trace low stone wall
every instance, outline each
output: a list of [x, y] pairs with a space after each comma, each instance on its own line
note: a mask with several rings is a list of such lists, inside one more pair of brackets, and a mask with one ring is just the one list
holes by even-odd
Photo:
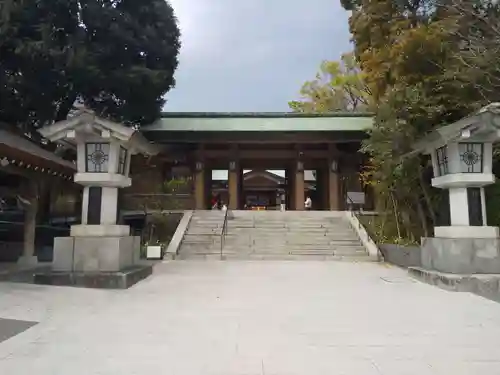
[[405, 246], [393, 244], [380, 244], [379, 248], [386, 262], [402, 267], [408, 268], [409, 267], [421, 267], [421, 248], [418, 246]]
[[489, 299], [500, 303], [500, 275], [485, 274], [467, 275], [444, 273], [433, 270], [428, 270], [418, 267], [409, 267], [409, 274], [420, 281], [433, 285], [445, 290], [457, 292], [469, 292]]

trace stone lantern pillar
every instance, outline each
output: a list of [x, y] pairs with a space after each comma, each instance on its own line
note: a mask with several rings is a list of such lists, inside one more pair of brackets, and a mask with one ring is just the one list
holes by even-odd
[[54, 246], [53, 271], [65, 273], [107, 273], [120, 272], [134, 266], [140, 254], [140, 238], [131, 236], [129, 226], [117, 224], [119, 208], [118, 203], [118, 190], [131, 185], [129, 174], [131, 155], [138, 153], [155, 154], [156, 150], [140, 133], [132, 128], [97, 117], [92, 111], [82, 109], [74, 116], [67, 120], [51, 125], [40, 130], [43, 136], [53, 142], [63, 141], [71, 143], [77, 147], [77, 172], [74, 176], [74, 181], [83, 186], [81, 224], [71, 226], [70, 237], [55, 238]]
[[472, 136], [466, 131], [459, 139], [430, 150], [434, 174], [432, 181], [432, 186], [438, 188], [447, 190], [449, 199], [450, 221], [448, 226], [435, 226], [435, 236], [449, 238], [495, 238], [499, 236], [498, 227], [487, 226], [484, 187], [495, 182], [495, 177], [492, 173], [492, 142]]
[[491, 104], [478, 112], [453, 124], [436, 129], [415, 145], [415, 151], [431, 155], [434, 175], [432, 182], [433, 187], [446, 190], [449, 201], [449, 223], [434, 227], [434, 238], [422, 238], [421, 255], [423, 269], [456, 274], [500, 273], [500, 250], [499, 227], [487, 226], [486, 211], [486, 201], [484, 187], [495, 182], [495, 177], [492, 172], [492, 144], [500, 139], [500, 104]]

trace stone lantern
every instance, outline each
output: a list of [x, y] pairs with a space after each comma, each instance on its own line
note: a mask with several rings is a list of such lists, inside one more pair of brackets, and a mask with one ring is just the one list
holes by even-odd
[[469, 274], [482, 273], [500, 273], [500, 252], [499, 227], [487, 226], [486, 211], [486, 201], [484, 187], [495, 182], [495, 177], [492, 172], [492, 144], [500, 139], [500, 104], [495, 103], [485, 107], [476, 113], [455, 123], [436, 129], [414, 146], [415, 151], [431, 155], [434, 174], [432, 181], [432, 187], [446, 190], [449, 201], [449, 224], [434, 227], [434, 238], [422, 238], [422, 266], [426, 269], [449, 273]]
[[140, 238], [130, 236], [130, 228], [126, 225], [119, 225], [117, 221], [119, 212], [118, 201], [119, 189], [132, 185], [129, 175], [131, 155], [138, 153], [152, 155], [156, 153], [156, 148], [152, 145], [135, 129], [97, 117], [91, 110], [81, 109], [71, 118], [46, 127], [40, 130], [41, 135], [52, 142], [65, 142], [73, 144], [77, 149], [77, 172], [74, 176], [74, 182], [83, 186], [82, 212], [81, 224], [71, 226], [70, 237], [55, 238], [53, 268], [54, 272], [88, 273], [93, 272], [120, 272], [134, 265], [139, 256], [140, 248]]

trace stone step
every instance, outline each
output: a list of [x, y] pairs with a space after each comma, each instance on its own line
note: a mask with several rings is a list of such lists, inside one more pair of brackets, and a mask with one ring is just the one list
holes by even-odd
[[[280, 254], [320, 254], [341, 255], [345, 256], [360, 255], [367, 255], [367, 252], [363, 249], [352, 249], [345, 251], [337, 249], [301, 248], [289, 249], [291, 248], [278, 248], [274, 247], [266, 248], [255, 248], [251, 247], [245, 248], [228, 248], [224, 247], [222, 250], [225, 254], [226, 252], [233, 253], [252, 253], [273, 254], [271, 253]], [[184, 249], [186, 253], [209, 252], [211, 251], [220, 252], [220, 246], [206, 246], [208, 247], [190, 248]]]
[[311, 246], [334, 247], [339, 247], [362, 246], [361, 242], [357, 238], [345, 239], [334, 239], [326, 237], [318, 238], [291, 238], [286, 236], [266, 239], [247, 236], [238, 236], [232, 237], [228, 236], [222, 239], [220, 235], [205, 234], [186, 234], [183, 239], [183, 243], [219, 243], [223, 240], [226, 245], [243, 246], [277, 246], [281, 245], [286, 246]]
[[335, 227], [344, 228], [351, 228], [351, 225], [348, 223], [327, 223], [323, 222], [303, 224], [304, 223], [286, 222], [277, 222], [269, 223], [253, 222], [249, 222], [227, 221], [228, 226], [237, 227], [241, 226], [242, 227], [278, 227], [282, 226], [294, 228], [337, 228]]
[[[359, 244], [360, 242], [359, 238], [352, 236], [353, 237], [340, 236], [342, 237], [334, 236], [304, 236], [300, 237], [300, 236], [281, 234], [273, 236], [262, 236], [256, 235], [242, 234], [240, 235], [226, 235], [224, 238], [226, 242], [256, 243], [278, 243], [317, 244], [332, 244], [336, 243], [341, 244]], [[190, 235], [187, 237], [193, 237], [196, 235]], [[200, 236], [206, 237], [206, 235], [200, 235]]]
[[329, 211], [284, 211], [286, 212], [278, 211], [247, 211], [231, 210], [232, 214], [236, 217], [287, 217], [298, 217], [302, 218], [306, 217], [309, 218], [311, 217], [328, 219], [329, 218], [345, 218], [345, 213], [341, 212]]
[[189, 245], [212, 245], [219, 244], [220, 246], [220, 240], [216, 241], [213, 239], [183, 239], [181, 246], [186, 247]]
[[218, 234], [220, 235], [222, 228], [191, 228], [184, 234], [189, 235], [214, 235]]
[[[269, 242], [253, 240], [223, 240], [225, 246], [244, 246], [248, 247], [250, 246], [259, 247], [266, 246], [270, 247], [275, 246], [301, 247], [305, 247], [330, 248], [343, 248], [343, 249], [351, 247], [362, 247], [362, 245], [359, 241], [345, 242], [338, 242], [334, 241], [324, 242], [303, 242], [281, 241], [278, 240]], [[197, 242], [203, 242], [202, 240]]]
[[219, 227], [223, 225], [223, 222], [219, 221], [216, 221], [208, 223], [206, 222], [191, 222], [189, 226], [192, 227]]
[[[309, 249], [342, 249], [344, 250], [354, 248], [364, 248], [361, 243], [343, 244], [334, 244], [336, 243], [328, 244], [329, 243], [323, 244], [320, 243], [310, 244], [283, 243], [285, 242], [266, 243], [236, 242], [230, 242], [224, 241], [223, 243], [225, 247], [238, 248], [247, 248], [251, 247], [258, 248], [270, 248]], [[196, 244], [220, 244], [220, 241], [202, 242], [204, 241], [187, 241], [182, 244], [187, 244], [191, 243]]]
[[263, 225], [283, 224], [294, 225], [312, 226], [319, 225], [349, 225], [349, 221], [339, 220], [332, 221], [318, 220], [237, 220], [233, 219], [228, 221], [232, 223], [242, 223], [247, 224], [251, 223]]
[[[346, 251], [350, 249], [365, 249], [361, 243], [351, 243], [347, 244], [343, 243], [340, 244], [336, 243], [302, 243], [304, 244], [279, 242], [269, 243], [257, 243], [241, 241], [223, 241], [223, 246], [226, 248], [257, 248], [255, 249], [264, 248], [272, 248], [295, 249], [334, 249]], [[182, 245], [186, 247], [193, 246], [220, 245], [220, 239], [212, 238], [214, 239], [208, 240], [201, 239], [189, 240], [190, 239], [183, 240]]]
[[317, 237], [326, 237], [330, 236], [336, 238], [341, 238], [346, 237], [350, 238], [357, 237], [356, 233], [353, 231], [329, 231], [325, 230], [319, 231], [301, 231], [289, 230], [285, 229], [268, 231], [266, 230], [250, 229], [242, 230], [229, 227], [227, 230], [227, 235], [229, 236], [248, 235], [252, 236], [261, 237], [265, 236], [272, 237], [276, 236], [278, 234], [281, 236], [287, 236], [306, 237], [310, 238]]
[[218, 223], [210, 224], [211, 225], [206, 224], [202, 225], [196, 224], [191, 223], [188, 228], [189, 229], [197, 229], [209, 228], [211, 229], [220, 228], [224, 225], [222, 223]]
[[[266, 245], [252, 245], [232, 244], [224, 243], [224, 249], [233, 250], [235, 251], [247, 249], [253, 249], [261, 251], [269, 251], [267, 250], [286, 252], [298, 250], [303, 251], [331, 251], [349, 253], [349, 252], [366, 251], [363, 246], [345, 246], [323, 245], [292, 245], [288, 244]], [[206, 244], [216, 246], [221, 244], [217, 244]], [[186, 244], [185, 248], [189, 248], [188, 244]], [[193, 247], [197, 247], [198, 244], [194, 244]]]
[[[366, 249], [360, 248], [344, 249], [332, 248], [305, 248], [271, 247], [267, 248], [251, 247], [243, 248], [245, 247], [229, 247], [223, 246], [223, 252], [238, 253], [246, 253], [250, 252], [263, 253], [274, 253], [297, 254], [319, 254], [342, 255], [346, 256], [353, 255], [367, 255]], [[188, 249], [195, 251], [202, 251], [211, 250], [215, 248], [213, 247], [204, 249], [200, 248]], [[216, 250], [220, 251], [220, 247]]]
[[306, 235], [302, 236], [295, 234], [286, 234], [277, 234], [274, 236], [250, 235], [245, 234], [240, 236], [226, 236], [226, 238], [249, 238], [253, 239], [258, 242], [280, 241], [291, 242], [303, 243], [316, 242], [330, 242], [337, 241], [341, 243], [345, 243], [355, 241], [359, 241], [359, 238], [352, 236], [340, 236], [330, 235], [316, 236]]
[[[242, 227], [227, 226], [227, 230], [228, 234], [235, 234], [248, 233], [261, 234], [284, 233], [288, 233], [292, 234], [294, 233], [302, 235], [307, 234], [313, 235], [315, 236], [329, 234], [346, 235], [351, 234], [356, 235], [356, 233], [353, 229], [349, 228], [311, 228], [307, 229], [301, 228], [276, 227], [272, 228], [266, 227], [267, 228], [251, 227], [246, 228]], [[203, 228], [201, 227], [194, 227], [197, 228]]]
[[221, 259], [221, 241], [223, 245], [222, 251], [224, 259], [247, 260], [273, 260], [304, 260], [373, 261], [368, 255], [360, 240], [343, 213], [321, 212], [276, 212], [232, 211], [234, 218], [227, 221], [227, 232], [223, 239], [220, 235], [224, 221], [223, 213], [219, 211], [197, 211], [191, 221], [180, 248], [179, 259]]
[[334, 230], [325, 229], [315, 230], [298, 230], [287, 228], [261, 229], [263, 228], [241, 228], [227, 227], [227, 235], [233, 235], [246, 234], [262, 236], [272, 236], [279, 233], [281, 235], [297, 235], [304, 236], [306, 235], [310, 237], [317, 236], [326, 236], [330, 235], [335, 236], [357, 236], [353, 230], [342, 230], [338, 229]]
[[[272, 261], [270, 260], [300, 261], [304, 261], [308, 260], [313, 261], [332, 261], [355, 262], [375, 262], [379, 260], [369, 256], [352, 256], [318, 255], [305, 255], [279, 254], [266, 254], [253, 253], [249, 254], [222, 254], [222, 260], [237, 260], [242, 261], [263, 260]], [[184, 260], [194, 259], [199, 260], [221, 260], [221, 253], [191, 255], [191, 254], [187, 255], [180, 253], [177, 259]]]
[[347, 235], [356, 233], [355, 231], [349, 228], [306, 228], [274, 227], [241, 227], [227, 226], [228, 233], [234, 233], [234, 234], [246, 232], [251, 233], [260, 233], [264, 234], [281, 233], [296, 233], [300, 234], [323, 235], [328, 233], [337, 234]]
[[189, 232], [184, 234], [184, 238], [194, 238], [198, 237], [202, 238], [209, 237], [220, 237], [221, 231], [219, 230], [215, 231], [197, 232]]
[[[354, 260], [363, 259], [371, 261], [376, 261], [377, 259], [372, 258], [365, 252], [350, 253], [346, 254], [327, 252], [302, 252], [296, 251], [296, 252], [248, 251], [244, 252], [240, 251], [230, 251], [222, 249], [222, 255], [225, 257], [231, 257], [240, 259], [269, 258], [278, 258], [276, 259], [295, 257], [337, 258], [341, 258], [344, 260]], [[217, 248], [210, 248], [208, 249], [200, 249], [196, 251], [181, 251], [178, 255], [184, 259], [192, 259], [205, 256], [221, 256], [221, 250]]]

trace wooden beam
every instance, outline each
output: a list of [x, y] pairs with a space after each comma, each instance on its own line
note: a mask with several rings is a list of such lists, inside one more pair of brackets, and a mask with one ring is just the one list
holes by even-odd
[[[207, 138], [203, 139], [203, 143], [209, 145], [216, 144], [237, 142], [241, 144], [288, 144], [292, 143], [315, 144], [324, 144], [329, 143], [333, 144], [350, 143], [359, 143], [367, 137], [355, 136], [351, 136], [343, 138], [338, 138], [330, 139], [327, 134], [323, 137], [311, 138], [304, 138], [302, 135], [292, 139], [280, 139], [271, 135], [266, 139], [254, 139], [246, 138], [243, 136], [233, 136], [227, 139], [215, 137], [212, 139]], [[178, 137], [173, 136], [173, 137], [166, 139], [153, 139], [153, 142], [158, 144], [167, 143], [190, 144], [201, 142], [198, 138]]]
[[[237, 154], [240, 159], [295, 159], [297, 156], [297, 150], [274, 150], [270, 149], [268, 150], [239, 150]], [[224, 159], [230, 160], [234, 155], [233, 153], [226, 150], [205, 150], [205, 158]], [[311, 159], [328, 158], [328, 150], [304, 150], [301, 151], [304, 159]]]

